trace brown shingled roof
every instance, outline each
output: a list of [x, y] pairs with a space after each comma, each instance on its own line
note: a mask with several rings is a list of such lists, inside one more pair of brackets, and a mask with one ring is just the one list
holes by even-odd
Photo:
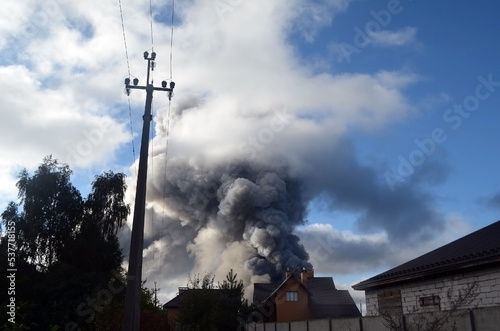
[[356, 290], [363, 290], [383, 285], [396, 283], [410, 280], [422, 277], [448, 272], [452, 270], [474, 267], [500, 262], [500, 220], [492, 224], [430, 252], [394, 268], [352, 286]]
[[253, 301], [256, 303], [261, 303], [265, 301], [280, 285], [280, 283], [255, 283], [254, 286], [254, 290]]
[[361, 315], [354, 301], [348, 291], [349, 290], [336, 290], [332, 277], [315, 277], [307, 279], [307, 287], [311, 294], [309, 300], [309, 304], [312, 315], [317, 319], [328, 318], [357, 317]]
[[307, 278], [307, 287], [300, 282], [300, 273], [293, 273], [286, 278], [284, 282], [280, 283], [254, 283], [254, 294], [253, 298], [255, 304], [262, 303], [270, 299], [281, 287], [288, 279], [293, 279], [302, 286], [304, 286], [309, 295], [309, 306], [313, 317], [317, 319], [324, 318], [357, 317], [361, 315], [353, 299], [347, 290], [337, 290], [333, 281], [332, 277], [311, 277]]

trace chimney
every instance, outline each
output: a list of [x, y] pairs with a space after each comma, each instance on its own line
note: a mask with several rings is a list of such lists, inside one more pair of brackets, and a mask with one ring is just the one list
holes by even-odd
[[314, 269], [310, 269], [308, 270], [304, 269], [301, 273], [301, 282], [303, 285], [307, 287], [307, 278], [314, 277]]
[[188, 287], [179, 287], [178, 290], [178, 295], [179, 295], [184, 292], [188, 290]]

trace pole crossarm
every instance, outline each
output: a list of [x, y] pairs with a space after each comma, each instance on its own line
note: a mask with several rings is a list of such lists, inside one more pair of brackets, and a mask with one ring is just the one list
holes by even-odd
[[152, 52], [150, 58], [148, 52], [144, 52], [144, 59], [148, 61], [147, 82], [146, 86], [138, 86], [139, 80], [140, 79], [134, 78], [132, 82], [134, 85], [130, 85], [131, 81], [129, 77], [125, 79], [125, 89], [128, 96], [130, 93], [130, 89], [139, 89], [149, 91], [163, 91], [167, 92], [170, 101], [172, 96], [175, 84], [172, 80], [167, 88], [167, 81], [162, 81], [162, 87], [155, 87], [149, 82], [150, 72], [154, 70], [155, 64], [156, 53]]
[[137, 182], [134, 210], [130, 248], [125, 305], [122, 328], [123, 331], [140, 331], [140, 315], [142, 276], [142, 269], [144, 233], [145, 204], [146, 200], [147, 166], [149, 142], [150, 123], [152, 119], [151, 112], [151, 108], [153, 96], [153, 91], [166, 91], [170, 101], [176, 83], [170, 82], [169, 88], [166, 81], [162, 81], [162, 87], [155, 87], [149, 81], [150, 71], [154, 70], [154, 61], [157, 53], [152, 52], [150, 57], [146, 51], [143, 58], [148, 61], [147, 76], [147, 82], [146, 86], [138, 86], [139, 80], [135, 77], [131, 86], [129, 77], [125, 79], [125, 85], [126, 93], [129, 94], [131, 89], [139, 89], [146, 90], [146, 98], [145, 109], [143, 119], [143, 125]]
[[[135, 86], [125, 83], [126, 89], [137, 89], [146, 90], [150, 89], [156, 91], [162, 91], [169, 92], [173, 92], [173, 87], [169, 88], [163, 87], [154, 87], [153, 85], [143, 86]], [[171, 82], [170, 84], [171, 86], [174, 85], [175, 87], [175, 83]]]

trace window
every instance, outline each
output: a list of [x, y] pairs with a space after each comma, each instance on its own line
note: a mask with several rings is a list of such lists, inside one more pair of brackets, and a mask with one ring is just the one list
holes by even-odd
[[421, 307], [435, 306], [439, 306], [440, 304], [440, 299], [438, 295], [434, 295], [430, 296], [422, 297], [419, 298], [419, 302]]
[[298, 292], [294, 291], [295, 292], [286, 292], [286, 301], [298, 301]]

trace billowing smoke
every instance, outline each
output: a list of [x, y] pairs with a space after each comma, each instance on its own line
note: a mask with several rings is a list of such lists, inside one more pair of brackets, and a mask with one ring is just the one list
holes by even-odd
[[[162, 208], [166, 209], [170, 215], [175, 215], [183, 227], [195, 230], [198, 235], [190, 245], [191, 253], [198, 259], [205, 259], [213, 253], [200, 251], [195, 245], [201, 241], [200, 234], [207, 236], [207, 229], [212, 229], [213, 238], [203, 238], [214, 241], [218, 245], [229, 246], [233, 242], [241, 243], [249, 251], [244, 261], [240, 261], [246, 270], [255, 275], [268, 275], [275, 280], [280, 279], [288, 267], [290, 270], [311, 267], [307, 254], [299, 239], [293, 232], [296, 226], [304, 223], [306, 204], [302, 199], [300, 182], [290, 176], [286, 167], [247, 161], [233, 161], [226, 164], [208, 165], [194, 165], [184, 158], [168, 161], [168, 167], [163, 182], [155, 182], [159, 196], [150, 198], [159, 202], [165, 197]], [[216, 262], [209, 271], [213, 271], [218, 266]]]
[[[175, 288], [186, 284], [188, 275], [211, 273], [220, 281], [232, 268], [251, 290], [251, 283], [281, 279], [286, 269], [311, 268], [310, 261], [315, 261], [317, 272], [346, 273], [338, 254], [347, 251], [359, 261], [351, 270], [366, 270], [366, 252], [377, 248], [378, 256], [393, 256], [388, 247], [419, 245], [443, 230], [443, 216], [434, 206], [434, 196], [426, 191], [427, 183], [445, 181], [447, 172], [446, 159], [441, 160], [439, 150], [392, 191], [383, 176], [399, 155], [380, 156], [364, 142], [416, 111], [403, 92], [405, 88], [421, 79], [411, 72], [382, 70], [370, 73], [349, 73], [333, 68], [323, 70], [326, 62], [305, 59], [293, 46], [306, 34], [310, 37], [344, 7], [337, 1], [294, 2], [278, 0], [265, 2], [241, 1], [222, 15], [215, 10], [212, 2], [200, 1], [188, 2], [181, 6], [180, 25], [176, 28], [175, 73], [176, 88], [170, 115], [166, 107], [166, 97], [155, 94], [155, 134], [151, 142], [149, 165], [143, 277], [158, 282], [165, 300], [171, 298]], [[321, 200], [326, 210], [349, 217], [306, 221], [307, 207]], [[323, 227], [312, 227], [314, 222], [349, 222], [341, 228], [351, 228], [360, 235], [347, 237], [333, 228], [321, 238], [317, 231], [328, 231]], [[131, 176], [129, 183], [130, 203], [134, 194], [136, 177]], [[122, 244], [127, 255], [130, 236], [124, 232]], [[143, 95], [134, 99], [139, 109], [143, 106]], [[169, 49], [159, 45], [158, 54], [169, 54]], [[304, 18], [310, 13], [329, 13], [324, 15]], [[155, 77], [168, 77], [168, 73], [162, 76], [158, 65]], [[302, 232], [302, 241], [296, 236]]]
[[[221, 110], [212, 104], [189, 97], [181, 97], [169, 117], [165, 109], [158, 113], [156, 120], [155, 137], [151, 142], [148, 172], [144, 263], [143, 270], [144, 278], [171, 282], [162, 286], [175, 288], [186, 284], [188, 275], [212, 273], [221, 281], [232, 268], [248, 287], [247, 295], [251, 295], [252, 283], [260, 281], [280, 281], [287, 270], [299, 270], [312, 267], [308, 254], [295, 232], [296, 228], [306, 223], [308, 197], [304, 195], [304, 180], [285, 153], [276, 151], [276, 147], [286, 140], [293, 119], [284, 110], [271, 108], [256, 115], [240, 115], [237, 108], [226, 110], [225, 120], [213, 121]], [[129, 195], [133, 197], [136, 178], [132, 177], [129, 183]], [[128, 252], [128, 241], [125, 233], [123, 242], [124, 252]], [[230, 132], [231, 125], [240, 128], [237, 132]], [[255, 138], [260, 145], [256, 145], [251, 141]]]
[[[236, 107], [220, 107], [218, 100], [205, 101], [187, 97], [180, 99], [169, 117], [165, 109], [157, 114], [155, 136], [152, 141], [149, 160], [143, 277], [151, 281], [159, 281], [164, 288], [175, 288], [186, 285], [188, 276], [214, 274], [221, 281], [232, 268], [247, 287], [247, 296], [251, 296], [253, 282], [280, 281], [287, 269], [294, 270], [312, 267], [308, 253], [328, 252], [328, 256], [312, 256], [311, 261], [328, 261], [328, 272], [342, 273], [344, 268], [333, 259], [336, 251], [342, 251], [341, 242], [317, 241], [307, 234], [302, 243], [297, 235], [299, 226], [306, 225], [307, 209], [312, 200], [321, 197], [329, 201], [331, 210], [351, 210], [359, 215], [356, 224], [361, 232], [368, 233], [383, 230], [391, 242], [409, 244], [420, 241], [441, 226], [440, 215], [433, 210], [429, 197], [413, 187], [411, 182], [402, 185], [394, 195], [380, 179], [380, 170], [360, 163], [350, 140], [335, 131], [327, 124], [313, 126], [311, 122], [293, 113], [271, 107], [265, 108], [251, 115]], [[358, 242], [349, 251], [356, 255], [365, 255], [366, 247]], [[132, 177], [129, 183], [129, 194], [133, 197], [136, 179]], [[123, 237], [124, 252], [128, 252], [129, 237], [126, 233]]]

